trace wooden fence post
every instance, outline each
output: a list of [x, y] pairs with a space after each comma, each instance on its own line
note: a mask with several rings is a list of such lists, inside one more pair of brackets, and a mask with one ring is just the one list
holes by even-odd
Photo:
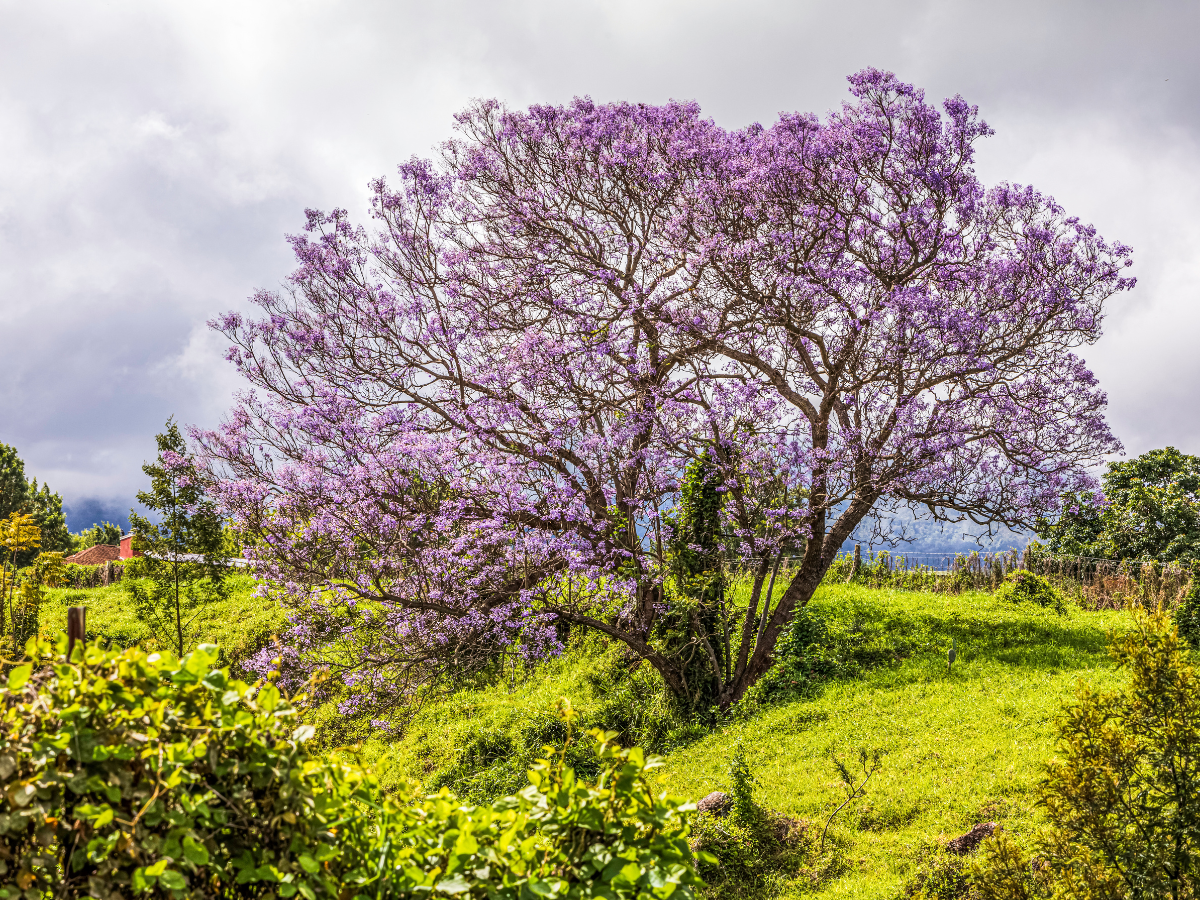
[[73, 649], [77, 640], [86, 643], [86, 607], [69, 607], [67, 618], [68, 648], [67, 660], [70, 660]]

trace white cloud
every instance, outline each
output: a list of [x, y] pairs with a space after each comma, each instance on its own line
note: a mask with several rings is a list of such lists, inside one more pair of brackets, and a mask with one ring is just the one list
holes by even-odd
[[282, 279], [291, 265], [283, 234], [300, 228], [304, 206], [343, 206], [363, 215], [368, 181], [448, 136], [453, 113], [475, 97], [496, 96], [515, 106], [588, 94], [600, 99], [694, 98], [723, 125], [738, 126], [793, 108], [823, 112], [845, 99], [845, 75], [867, 65], [891, 68], [936, 98], [962, 92], [999, 131], [980, 151], [985, 178], [1030, 181], [1112, 237], [1134, 244], [1141, 282], [1134, 296], [1113, 306], [1108, 336], [1089, 354], [1111, 395], [1114, 424], [1132, 452], [1171, 442], [1200, 451], [1200, 417], [1188, 404], [1200, 385], [1200, 367], [1188, 336], [1196, 331], [1198, 156], [1200, 70], [1190, 46], [1200, 12], [1193, 4], [884, 2], [821, 3], [780, 0], [583, 0], [449, 0], [439, 3], [308, 0], [174, 4], [142, 2], [29, 4], [0, 0], [0, 437], [21, 449], [30, 471], [72, 497], [132, 497], [157, 431], [170, 413], [187, 423], [215, 424], [234, 382], [204, 321]]

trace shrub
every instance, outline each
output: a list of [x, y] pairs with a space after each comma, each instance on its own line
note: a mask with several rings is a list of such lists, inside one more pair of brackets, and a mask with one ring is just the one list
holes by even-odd
[[131, 649], [115, 653], [84, 647], [70, 660], [33, 641], [29, 652], [38, 662], [11, 669], [0, 702], [0, 898], [83, 897], [293, 897], [381, 898], [434, 892], [493, 897], [690, 897], [696, 877], [686, 842], [685, 806], [654, 796], [645, 772], [656, 764], [636, 749], [621, 750], [599, 734], [595, 754], [601, 774], [594, 786], [579, 781], [561, 755], [535, 763], [527, 788], [490, 806], [464, 807], [447, 792], [415, 801], [408, 786], [384, 798], [371, 777], [355, 766], [313, 755], [306, 742], [312, 731], [271, 683], [249, 686], [212, 667], [217, 649], [206, 645], [182, 659]]
[[277, 884], [280, 896], [334, 894], [338, 882], [366, 864], [373, 828], [367, 816], [345, 817], [351, 803], [370, 804], [375, 796], [368, 779], [351, 768], [311, 757], [304, 743], [312, 728], [297, 725], [294, 711], [271, 684], [255, 689], [212, 669], [216, 648], [204, 647], [182, 660], [131, 650], [112, 654], [91, 646], [78, 651], [71, 663], [44, 645], [30, 644], [43, 666], [35, 673], [31, 663], [11, 669], [4, 689], [0, 741], [0, 778], [5, 789], [0, 804], [0, 872], [9, 886], [0, 889], [1, 897], [40, 897], [43, 890], [66, 896], [120, 897], [131, 892], [162, 896], [209, 887], [216, 896], [252, 895], [262, 881]]
[[[615, 742], [656, 752], [666, 752], [701, 738], [710, 731], [677, 702], [656, 672], [645, 664], [632, 669], [630, 655], [619, 646], [610, 646], [586, 677], [598, 703], [577, 715], [578, 727], [613, 733]], [[521, 724], [476, 730], [452, 763], [424, 783], [435, 790], [444, 786], [463, 799], [482, 804], [519, 790], [527, 781], [527, 773], [534, 761], [545, 754], [547, 747], [567, 754], [567, 761], [579, 777], [593, 778], [599, 773], [596, 759], [590, 749], [568, 740], [571, 731], [559, 717], [544, 712], [521, 716]]]
[[1191, 587], [1175, 610], [1174, 619], [1179, 635], [1193, 648], [1200, 648], [1200, 565], [1193, 568]]
[[598, 667], [586, 676], [594, 696], [602, 699], [599, 705], [589, 712], [586, 720], [591, 726], [617, 732], [619, 742], [627, 746], [639, 746], [659, 752], [667, 752], [696, 740], [708, 733], [710, 729], [700, 720], [710, 720], [713, 710], [686, 709], [671, 693], [657, 672], [630, 654], [620, 644], [609, 648]]
[[803, 874], [814, 884], [833, 873], [840, 861], [833, 856], [817, 859], [813, 853], [814, 833], [809, 823], [792, 819], [758, 803], [753, 796], [757, 783], [745, 758], [743, 747], [739, 744], [731, 758], [729, 771], [731, 803], [727, 815], [703, 814], [697, 817], [694, 844], [704, 878], [712, 883], [710, 895], [715, 898], [763, 898], [773, 896], [791, 879]]
[[902, 897], [920, 900], [974, 900], [979, 896], [972, 883], [969, 860], [964, 857], [947, 852], [941, 843], [931, 843], [922, 848], [919, 855], [920, 862], [906, 882], [902, 891]]
[[529, 769], [549, 753], [558, 754], [578, 777], [594, 778], [600, 774], [600, 765], [591, 749], [573, 740], [573, 729], [558, 716], [542, 713], [531, 716], [529, 722], [514, 734], [492, 728], [480, 730], [461, 752], [453, 765], [434, 776], [428, 785], [435, 790], [445, 787], [458, 797], [473, 803], [487, 803], [518, 791], [527, 783]]
[[1051, 896], [1053, 887], [1050, 880], [1050, 871], [1044, 860], [1030, 858], [1023, 848], [1003, 831], [999, 831], [981, 844], [979, 855], [972, 865], [971, 878], [975, 896], [982, 900], [1040, 900]]
[[994, 595], [1000, 599], [1013, 603], [1032, 603], [1061, 612], [1065, 612], [1065, 605], [1062, 596], [1046, 579], [1024, 569], [1019, 569], [1009, 574]]
[[773, 665], [747, 693], [736, 709], [737, 715], [748, 716], [757, 708], [812, 696], [823, 683], [833, 679], [858, 677], [867, 671], [893, 664], [910, 655], [927, 649], [934, 637], [924, 623], [914, 622], [877, 621], [858, 615], [840, 620], [826, 611], [813, 609], [810, 605], [797, 611], [777, 642]]

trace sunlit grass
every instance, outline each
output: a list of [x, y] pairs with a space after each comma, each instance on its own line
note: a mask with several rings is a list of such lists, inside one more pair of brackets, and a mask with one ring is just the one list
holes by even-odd
[[[193, 627], [199, 630], [198, 643], [213, 643], [219, 645], [226, 660], [237, 660], [261, 646], [285, 625], [284, 615], [277, 606], [254, 596], [256, 586], [252, 577], [244, 573], [233, 573], [228, 580], [230, 591], [226, 599], [204, 606], [199, 610]], [[99, 639], [107, 645], [123, 647], [137, 645], [150, 646], [153, 636], [139, 619], [121, 583], [103, 587], [84, 589], [60, 588], [49, 590], [39, 616], [41, 634], [51, 639], [66, 631], [67, 607], [84, 606], [87, 610], [87, 628], [89, 640]]]
[[[902, 645], [907, 649], [896, 659], [854, 678], [827, 682], [812, 697], [763, 710], [668, 755], [658, 777], [671, 794], [696, 799], [727, 785], [728, 758], [742, 741], [764, 804], [821, 826], [843, 795], [829, 755], [836, 752], [849, 761], [860, 748], [884, 750], [883, 765], [868, 785], [865, 798], [843, 812], [830, 828], [831, 842], [843, 848], [845, 873], [819, 886], [816, 893], [833, 898], [896, 897], [922, 847], [962, 834], [978, 821], [998, 820], [1019, 834], [1033, 823], [1033, 792], [1042, 763], [1054, 753], [1054, 719], [1080, 678], [1103, 686], [1117, 679], [1106, 652], [1106, 632], [1129, 625], [1127, 613], [1070, 611], [1065, 615], [1002, 603], [983, 592], [950, 596], [833, 585], [822, 587], [811, 606], [835, 636], [853, 635], [860, 644]], [[519, 683], [463, 692], [423, 708], [400, 739], [377, 734], [362, 747], [362, 757], [391, 781], [403, 776], [423, 779], [454, 762], [455, 754], [483, 729], [516, 732], [547, 711], [558, 696], [567, 696], [584, 713], [604, 703], [587, 677], [599, 664], [597, 651], [579, 648]], [[957, 638], [957, 661], [949, 672], [946, 653]], [[797, 883], [778, 896], [796, 896], [811, 889]]]
[[[856, 679], [831, 683], [817, 697], [762, 712], [747, 723], [730, 726], [670, 756], [661, 777], [673, 794], [696, 798], [727, 786], [728, 758], [740, 740], [760, 785], [760, 800], [785, 813], [810, 820], [818, 827], [845, 796], [829, 758], [832, 752], [849, 759], [860, 748], [885, 750], [882, 768], [868, 784], [866, 796], [836, 819], [830, 833], [846, 850], [848, 873], [820, 887], [819, 894], [833, 898], [895, 897], [923, 845], [957, 836], [979, 821], [997, 820], [1016, 833], [1029, 828], [1033, 817], [1033, 791], [1042, 763], [1054, 753], [1054, 719], [1080, 678], [1103, 686], [1117, 679], [1106, 653], [1106, 630], [1128, 627], [1127, 613], [1072, 611], [1066, 616], [1002, 604], [987, 594], [931, 595], [827, 585], [818, 594], [813, 607], [843, 628], [908, 632], [925, 638], [926, 648], [889, 667], [875, 669]], [[949, 672], [946, 653], [957, 636], [957, 661]], [[779, 896], [798, 896], [801, 885]]]

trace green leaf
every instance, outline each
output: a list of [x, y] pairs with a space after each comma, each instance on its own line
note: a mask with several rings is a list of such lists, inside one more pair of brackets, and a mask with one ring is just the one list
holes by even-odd
[[159, 883], [163, 886], [173, 890], [181, 890], [186, 888], [187, 884], [186, 880], [180, 872], [168, 869], [159, 876]]
[[292, 740], [297, 743], [302, 743], [312, 738], [315, 733], [315, 727], [309, 724], [304, 724], [299, 726], [293, 731]]
[[205, 846], [190, 835], [183, 839], [183, 846], [184, 856], [195, 865], [200, 866], [208, 865], [209, 859], [209, 853]]
[[303, 854], [297, 859], [304, 870], [310, 874], [316, 874], [319, 870], [319, 865], [309, 854]]
[[260, 690], [257, 700], [259, 706], [264, 710], [271, 713], [278, 705], [280, 701], [280, 692], [274, 685], [268, 684]]
[[32, 673], [32, 664], [20, 665], [10, 671], [8, 679], [8, 689], [11, 691], [16, 691], [23, 687], [30, 677]]
[[36, 793], [36, 787], [31, 783], [26, 783], [10, 788], [9, 793], [10, 799], [14, 806], [18, 808], [23, 808], [32, 800]]
[[471, 884], [459, 873], [438, 882], [435, 889], [440, 892], [450, 894], [462, 893], [471, 889]]
[[226, 674], [223, 670], [218, 669], [210, 672], [202, 679], [202, 684], [211, 690], [216, 691], [223, 691], [226, 687], [228, 683], [228, 678]]
[[219, 647], [214, 644], [200, 644], [193, 652], [193, 657], [199, 660], [204, 659], [205, 665], [210, 666], [218, 661], [220, 653]]

